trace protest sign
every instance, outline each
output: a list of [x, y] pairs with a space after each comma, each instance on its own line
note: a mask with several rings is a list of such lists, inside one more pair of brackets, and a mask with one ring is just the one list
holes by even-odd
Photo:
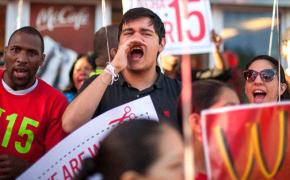
[[108, 111], [93, 119], [75, 131], [63, 140], [41, 158], [30, 168], [17, 178], [18, 180], [37, 179], [65, 179], [72, 179], [78, 173], [81, 168], [83, 160], [87, 157], [91, 157], [95, 155], [99, 145], [99, 142], [115, 127], [120, 123], [130, 120], [146, 119], [151, 120], [157, 120], [158, 117], [151, 99], [149, 95], [145, 97], [141, 98], [125, 104]]
[[226, 108], [202, 112], [202, 129], [207, 168], [207, 174], [210, 179], [285, 179], [285, 177], [290, 177], [290, 149], [288, 142], [290, 137], [289, 126], [289, 122], [290, 102], [284, 102], [286, 103], [257, 105], [249, 105], [232, 108]]

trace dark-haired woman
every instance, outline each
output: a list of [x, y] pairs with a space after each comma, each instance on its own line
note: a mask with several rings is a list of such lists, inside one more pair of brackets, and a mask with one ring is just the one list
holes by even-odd
[[79, 55], [76, 60], [73, 64], [69, 74], [70, 83], [63, 92], [69, 102], [70, 102], [74, 99], [85, 80], [89, 78], [90, 73], [93, 72], [94, 68], [92, 63], [90, 62], [89, 57], [88, 55], [82, 55]]
[[[284, 100], [289, 99], [289, 91], [288, 86], [282, 66], [281, 65], [279, 69], [279, 65], [278, 61], [274, 58], [270, 56], [266, 55], [261, 55], [255, 57], [250, 61], [246, 67], [246, 69], [243, 74], [245, 79], [245, 93], [250, 104], [251, 103], [257, 103], [274, 102], [280, 100], [278, 99]], [[279, 70], [280, 70], [280, 82], [279, 79]]]

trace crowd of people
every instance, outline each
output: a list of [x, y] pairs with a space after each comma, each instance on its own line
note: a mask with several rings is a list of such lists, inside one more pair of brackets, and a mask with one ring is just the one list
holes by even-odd
[[[184, 179], [183, 169], [182, 114], [182, 104], [180, 98], [181, 84], [177, 77], [170, 78], [163, 73], [157, 62], [158, 57], [166, 45], [164, 25], [159, 17], [149, 9], [143, 8], [134, 8], [125, 13], [119, 25], [111, 25], [96, 32], [94, 47], [95, 56], [83, 55], [79, 56], [73, 65], [69, 75], [71, 83], [62, 93], [49, 85], [37, 77], [37, 71], [45, 59], [43, 38], [35, 28], [28, 26], [20, 28], [12, 34], [4, 51], [3, 59], [5, 68], [0, 70], [0, 136], [2, 140], [0, 148], [0, 179], [13, 179], [22, 173], [68, 134], [72, 132], [95, 117], [113, 108], [145, 96], [150, 95], [157, 113], [159, 122], [144, 120], [132, 121], [122, 124], [116, 128], [101, 142], [99, 151], [96, 156], [86, 160], [83, 168], [75, 179], [85, 179], [97, 172], [102, 174], [105, 179], [168, 179]], [[207, 71], [194, 71], [195, 80], [192, 85], [192, 110], [188, 121], [194, 133], [195, 151], [195, 164], [197, 171], [197, 176], [206, 178], [200, 122], [201, 110], [237, 105], [240, 104], [239, 96], [231, 86], [227, 85], [229, 66], [223, 59], [222, 55], [218, 53], [215, 68]], [[267, 55], [260, 55], [253, 58], [245, 68], [243, 75], [245, 82], [245, 94], [249, 103], [257, 103], [276, 102], [289, 99], [289, 90], [284, 71], [275, 58]], [[220, 40], [213, 31], [213, 40], [216, 44], [217, 53], [219, 52]]]

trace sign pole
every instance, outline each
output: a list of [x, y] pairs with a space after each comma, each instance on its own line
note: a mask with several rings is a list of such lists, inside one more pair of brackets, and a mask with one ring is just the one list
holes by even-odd
[[194, 159], [194, 158], [193, 135], [191, 127], [189, 123], [189, 117], [191, 113], [191, 108], [192, 104], [191, 103], [192, 95], [192, 91], [191, 70], [191, 62], [190, 55], [182, 55], [181, 67], [182, 87], [181, 95], [182, 109], [182, 119], [184, 138], [184, 145], [185, 149], [184, 154], [184, 162], [185, 176], [185, 180], [193, 180], [195, 176]]

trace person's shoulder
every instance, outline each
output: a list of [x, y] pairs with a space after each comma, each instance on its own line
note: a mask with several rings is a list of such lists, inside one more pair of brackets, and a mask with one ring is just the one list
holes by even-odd
[[49, 96], [47, 97], [54, 98], [60, 100], [66, 100], [66, 99], [65, 95], [62, 92], [55, 88], [50, 85], [41, 79], [38, 79], [38, 83], [39, 89], [44, 96]]
[[162, 83], [164, 87], [168, 90], [171, 89], [171, 91], [176, 92], [178, 94], [180, 93], [181, 89], [181, 82], [179, 80], [175, 79], [173, 79], [163, 74], [161, 74], [163, 81], [163, 83]]
[[177, 87], [181, 87], [181, 83], [178, 79], [174, 79], [167, 76], [163, 74], [160, 75], [163, 76], [164, 81], [168, 84], [173, 85]]
[[50, 93], [50, 92], [59, 94], [59, 93], [63, 94], [61, 92], [49, 84], [43, 80], [38, 78], [38, 84], [39, 88], [45, 89], [46, 90], [45, 93]]

